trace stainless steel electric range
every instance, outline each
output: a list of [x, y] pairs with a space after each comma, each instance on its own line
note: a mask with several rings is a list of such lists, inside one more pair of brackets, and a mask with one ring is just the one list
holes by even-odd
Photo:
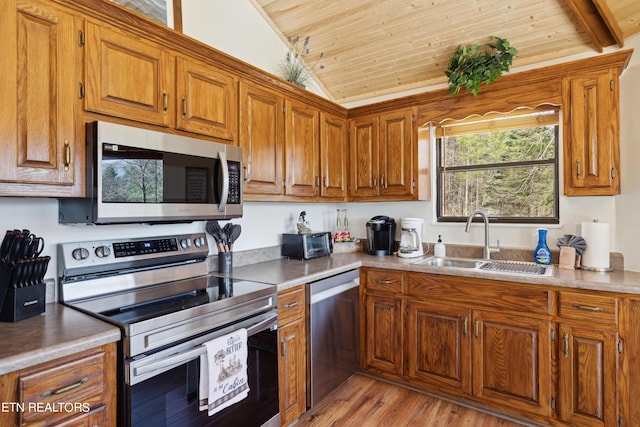
[[[248, 426], [279, 425], [277, 369], [277, 289], [273, 285], [241, 280], [208, 273], [206, 259], [210, 251], [205, 233], [146, 238], [90, 241], [60, 244], [58, 249], [59, 295], [62, 303], [116, 325], [122, 330], [122, 339], [119, 347], [118, 425], [139, 427], [148, 426], [212, 426], [241, 425]], [[198, 410], [199, 357], [205, 352], [204, 343], [240, 328], [247, 328], [249, 353], [248, 367], [249, 397], [210, 417]]]

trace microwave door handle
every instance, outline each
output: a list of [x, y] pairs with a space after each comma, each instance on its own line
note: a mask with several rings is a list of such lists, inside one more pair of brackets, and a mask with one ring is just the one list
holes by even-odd
[[225, 152], [221, 151], [218, 153], [219, 157], [222, 171], [222, 190], [220, 203], [218, 209], [219, 212], [224, 212], [226, 209], [227, 202], [229, 190], [229, 176], [228, 165]]

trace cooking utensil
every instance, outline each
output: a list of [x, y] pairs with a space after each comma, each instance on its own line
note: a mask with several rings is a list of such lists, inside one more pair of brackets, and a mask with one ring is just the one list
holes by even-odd
[[221, 228], [217, 220], [211, 220], [206, 222], [206, 230], [213, 238], [216, 243], [217, 248], [219, 253], [224, 251], [221, 236]]
[[230, 250], [232, 250], [233, 244], [238, 238], [240, 236], [241, 232], [241, 225], [239, 224], [234, 224], [231, 229], [231, 231], [229, 237], [229, 244]]

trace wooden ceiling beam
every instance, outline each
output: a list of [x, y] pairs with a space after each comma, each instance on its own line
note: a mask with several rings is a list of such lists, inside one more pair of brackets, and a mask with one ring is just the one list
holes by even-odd
[[616, 20], [604, 0], [565, 0], [565, 2], [572, 11], [580, 24], [584, 30], [589, 36], [599, 52], [603, 52], [603, 48], [616, 44], [620, 47], [623, 47], [624, 41], [622, 32]]

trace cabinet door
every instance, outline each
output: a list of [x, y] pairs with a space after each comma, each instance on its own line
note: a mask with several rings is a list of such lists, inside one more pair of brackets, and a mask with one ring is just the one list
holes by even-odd
[[285, 163], [286, 177], [286, 195], [293, 196], [313, 197], [319, 195], [320, 176], [319, 161], [319, 113], [316, 109], [298, 101], [286, 100]]
[[396, 375], [402, 375], [402, 356], [403, 331], [402, 324], [402, 300], [392, 296], [373, 295], [369, 294], [366, 298], [366, 316], [365, 365], [381, 372]]
[[618, 70], [612, 69], [607, 71], [567, 77], [564, 81], [564, 103], [570, 107], [564, 119], [565, 157], [564, 187], [566, 195], [611, 195], [620, 193], [619, 116]]
[[[4, 50], [0, 63], [0, 92], [4, 97], [0, 110], [0, 194], [59, 196], [81, 195], [84, 190], [83, 185], [84, 154], [83, 133], [78, 101], [78, 87], [80, 80], [82, 56], [78, 41], [79, 31], [82, 27], [81, 20], [56, 8], [53, 4], [43, 1], [20, 1], [4, 3], [0, 25]], [[17, 183], [26, 184], [22, 186], [10, 186]], [[45, 187], [39, 184], [52, 184]]]
[[413, 192], [413, 117], [411, 109], [407, 109], [380, 115], [380, 137], [379, 152], [380, 160], [379, 195], [384, 196], [411, 196]]
[[591, 426], [611, 426], [617, 424], [617, 395], [616, 374], [618, 370], [617, 333], [583, 327], [561, 324], [560, 329], [559, 380], [559, 411], [561, 419], [572, 425]]
[[410, 378], [416, 380], [428, 386], [434, 386], [439, 389], [460, 391], [467, 394], [471, 394], [471, 350], [471, 335], [469, 330], [470, 314], [468, 309], [457, 308], [435, 302], [430, 303], [415, 301], [407, 302], [406, 343], [405, 351], [408, 364], [405, 374]]
[[494, 313], [474, 312], [474, 334], [472, 347], [473, 395], [506, 408], [513, 408], [550, 417], [551, 364], [550, 325], [549, 321]]
[[321, 192], [321, 197], [343, 199], [347, 196], [347, 180], [348, 134], [346, 120], [332, 114], [321, 112], [320, 135], [320, 159], [322, 175]]
[[306, 346], [304, 318], [300, 318], [278, 329], [278, 335], [280, 344], [279, 351], [278, 379], [279, 383], [280, 421], [282, 425], [288, 425], [294, 421], [306, 411]]
[[284, 126], [284, 98], [277, 93], [244, 81], [240, 83], [240, 99], [239, 144], [243, 149], [243, 161], [245, 169], [244, 191], [245, 195], [255, 194], [278, 195], [282, 194], [283, 188], [283, 166]]
[[177, 74], [178, 114], [176, 127], [183, 130], [230, 140], [235, 140], [237, 125], [237, 79], [231, 75], [217, 69], [210, 65], [183, 58], [177, 58]]
[[349, 123], [350, 141], [350, 168], [351, 166], [349, 194], [352, 197], [373, 197], [378, 195], [378, 180], [379, 170], [378, 157], [379, 121], [377, 116], [371, 116], [351, 120]]
[[175, 126], [175, 85], [175, 67], [173, 57], [160, 46], [142, 40], [132, 35], [88, 22], [86, 42], [86, 89], [85, 108], [90, 111], [162, 126]]

